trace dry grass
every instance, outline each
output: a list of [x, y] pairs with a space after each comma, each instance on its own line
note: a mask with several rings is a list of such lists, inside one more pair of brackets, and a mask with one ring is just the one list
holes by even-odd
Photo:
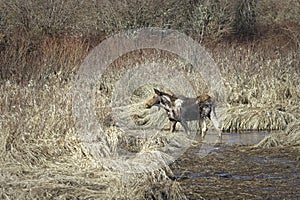
[[288, 124], [294, 121], [295, 117], [290, 113], [281, 111], [276, 108], [271, 107], [267, 106], [263, 107], [259, 107], [239, 106], [235, 106], [237, 107], [230, 108], [227, 113], [225, 120], [224, 119], [223, 129], [227, 131], [255, 130], [259, 131], [262, 130], [269, 130], [267, 131], [276, 130], [282, 130], [286, 128]]
[[[135, 198], [142, 199], [148, 199], [154, 197], [157, 199], [162, 199], [166, 196], [177, 199], [182, 198], [179, 185], [171, 181], [163, 170], [158, 170], [147, 174], [125, 174], [121, 172], [109, 170], [94, 160], [83, 146], [74, 128], [73, 116], [71, 111], [72, 107], [72, 82], [64, 83], [59, 82], [59, 77], [52, 77], [42, 88], [31, 82], [31, 85], [21, 86], [14, 83], [7, 82], [1, 85], [1, 107], [4, 115], [1, 115], [1, 175], [1, 198], [6, 199], [14, 198], [23, 199], [32, 199], [36, 198], [49, 199], [53, 198], [60, 199], [78, 198], [87, 199], [121, 199]], [[112, 130], [114, 134], [110, 134], [109, 137], [113, 142], [118, 137], [117, 132]]]
[[[219, 43], [204, 41], [221, 70], [226, 87], [228, 110], [224, 117], [224, 130], [280, 130], [287, 129], [267, 138], [258, 145], [264, 147], [282, 145], [299, 147], [300, 87], [299, 28], [294, 25], [298, 23], [297, 1], [277, 2], [271, 0], [258, 5], [268, 10], [273, 5], [280, 5], [270, 10], [288, 10], [269, 15], [260, 8], [257, 18], [267, 23], [258, 25], [257, 38], [251, 41], [238, 41], [227, 36], [231, 34], [233, 17], [228, 15], [231, 8], [228, 3], [217, 17], [207, 22], [210, 30], [201, 29], [207, 13], [216, 13], [213, 9], [219, 6], [196, 7], [199, 12], [182, 9], [179, 13], [189, 13], [185, 16], [179, 15], [174, 21], [175, 7], [167, 12], [163, 21], [145, 16], [136, 21], [147, 4], [142, 4], [140, 10], [133, 10], [134, 3], [129, 4], [122, 12], [118, 12], [121, 5], [103, 8], [102, 13], [96, 12], [100, 5], [86, 5], [81, 9], [94, 8], [87, 16], [83, 10], [63, 11], [60, 6], [70, 6], [71, 0], [59, 5], [55, 0], [51, 5], [57, 13], [47, 13], [41, 17], [44, 3], [34, 9], [30, 9], [30, 1], [23, 5], [21, 1], [1, 3], [1, 10], [15, 9], [4, 17], [0, 16], [1, 31], [0, 36], [0, 113], [0, 154], [0, 182], [1, 186], [0, 195], [1, 199], [77, 199], [184, 199], [179, 185], [168, 177], [171, 173], [168, 167], [150, 173], [128, 174], [109, 169], [91, 156], [89, 150], [85, 148], [75, 129], [72, 113], [72, 95], [75, 75], [80, 64], [89, 51], [103, 36], [87, 37], [79, 35], [89, 35], [92, 31], [105, 29], [109, 33], [128, 28], [143, 27], [145, 22], [163, 27], [174, 27], [191, 34], [198, 40], [202, 40], [206, 34], [212, 34], [212, 38], [226, 37]], [[108, 143], [113, 150], [120, 147], [133, 152], [155, 151], [168, 143], [171, 136], [162, 133], [149, 138], [132, 138], [115, 126], [110, 103], [115, 84], [122, 75], [139, 64], [150, 64], [156, 62], [183, 72], [198, 93], [209, 92], [202, 78], [189, 70], [189, 66], [179, 58], [169, 53], [149, 49], [129, 53], [114, 62], [100, 81], [96, 108], [100, 123], [105, 127]], [[161, 123], [167, 128], [167, 120], [162, 112], [144, 110], [143, 103], [152, 93], [152, 85], [139, 88], [132, 97], [131, 113], [127, 117], [131, 117], [137, 125], [148, 128], [155, 124]], [[120, 13], [127, 13], [127, 17], [119, 25]], [[200, 21], [189, 21], [185, 27], [182, 22], [186, 22], [186, 17]], [[131, 21], [130, 15], [133, 11], [135, 20]], [[164, 8], [174, 4], [170, 0]], [[112, 19], [104, 24], [102, 19]], [[73, 14], [77, 14], [74, 20], [70, 18]], [[65, 14], [65, 18], [54, 17]], [[37, 12], [40, 17], [32, 18]], [[70, 27], [69, 36], [60, 33], [68, 33]], [[288, 4], [293, 5], [289, 10]]]
[[[286, 46], [280, 46], [277, 50], [267, 41], [263, 40], [246, 44], [234, 45], [221, 44], [222, 49], [223, 47], [227, 51], [220, 51], [218, 47], [213, 50], [215, 56], [215, 60], [220, 66], [225, 81], [227, 92], [228, 111], [224, 121], [224, 130], [280, 130], [286, 128], [289, 123], [299, 119], [299, 110], [297, 106], [299, 99], [299, 61], [298, 46], [292, 42]], [[278, 40], [278, 46], [283, 41], [284, 37], [280, 34]]]
[[[88, 47], [79, 42], [74, 44], [72, 40], [61, 40], [61, 44], [55, 40], [47, 42], [47, 52], [53, 53], [45, 53], [44, 58], [49, 59], [49, 63], [57, 63], [59, 73], [55, 73], [50, 64], [48, 73], [34, 72], [32, 77], [46, 77], [42, 79], [34, 79], [30, 81], [21, 81], [13, 76], [2, 82], [1, 87], [1, 142], [1, 173], [2, 197], [8, 199], [17, 196], [22, 199], [31, 198], [42, 198], [46, 199], [54, 197], [59, 199], [72, 198], [113, 198], [131, 198], [148, 199], [154, 197], [159, 200], [167, 197], [175, 199], [183, 198], [179, 185], [169, 179], [164, 169], [150, 173], [129, 175], [112, 170], [95, 160], [83, 145], [75, 130], [72, 114], [72, 101], [73, 75], [65, 75], [64, 70], [68, 72], [76, 69], [80, 59], [86, 54]], [[276, 57], [272, 52], [268, 55], [257, 53], [251, 47], [239, 46], [245, 48], [235, 52], [237, 47], [228, 48], [227, 52], [223, 53], [217, 48], [211, 50], [217, 52], [215, 59], [221, 67], [222, 74], [225, 81], [228, 98], [229, 109], [225, 117], [224, 130], [265, 130], [282, 129], [299, 119], [299, 110], [297, 106], [299, 99], [299, 71], [297, 67], [299, 63], [295, 49], [291, 49], [287, 52], [282, 52]], [[207, 88], [200, 77], [187, 70], [184, 62], [170, 54], [150, 50], [142, 53], [142, 57], [136, 56], [134, 52], [114, 62], [110, 69], [99, 83], [100, 92], [97, 99], [97, 110], [100, 122], [106, 128], [107, 138], [112, 149], [122, 148], [132, 152], [147, 152], [161, 148], [168, 144], [171, 136], [160, 134], [147, 139], [129, 137], [115, 126], [111, 115], [110, 102], [115, 82], [130, 68], [142, 63], [150, 65], [153, 61], [160, 62], [165, 66], [173, 66], [185, 73], [198, 93], [206, 92]], [[167, 129], [167, 121], [163, 112], [145, 111], [142, 103], [153, 93], [150, 85], [136, 91], [132, 97], [131, 115], [123, 117], [133, 117], [139, 126], [148, 127], [158, 123], [164, 123]], [[290, 131], [287, 142], [282, 145], [298, 145], [299, 138], [297, 133]], [[278, 144], [282, 144], [273, 139], [270, 143]], [[13, 51], [15, 57], [20, 53]], [[292, 126], [297, 128], [299, 124]]]
[[299, 151], [300, 153], [300, 125], [299, 121], [295, 121], [295, 122], [290, 124], [286, 130], [271, 134], [271, 135], [266, 137], [266, 138], [256, 145], [256, 147], [263, 147], [267, 148], [281, 146], [288, 146], [293, 148], [297, 148]]

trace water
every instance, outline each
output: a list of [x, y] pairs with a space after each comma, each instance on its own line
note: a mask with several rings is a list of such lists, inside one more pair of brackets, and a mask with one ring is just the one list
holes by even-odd
[[239, 133], [226, 133], [222, 135], [222, 139], [221, 142], [222, 144], [243, 145], [253, 145], [258, 143], [268, 135], [270, 135], [270, 132], [244, 132], [244, 133], [237, 134]]
[[287, 147], [265, 149], [248, 147], [258, 143], [271, 133], [268, 132], [244, 132], [239, 134], [235, 133], [224, 133], [222, 139], [216, 142], [217, 134], [207, 134], [203, 141], [199, 138], [199, 145], [191, 148], [176, 164], [174, 171], [175, 177], [191, 197], [195, 199], [196, 195], [192, 196], [196, 190], [200, 195], [205, 195], [209, 198], [222, 196], [225, 199], [238, 198], [234, 194], [239, 194], [240, 199], [254, 198], [262, 199], [266, 198], [277, 199], [282, 199], [287, 197], [290, 199], [300, 199], [300, 194], [298, 188], [300, 184], [300, 167], [298, 159], [299, 153], [291, 148]]
[[[197, 154], [199, 156], [204, 156], [210, 153], [217, 152], [222, 149], [222, 147], [226, 146], [241, 145], [253, 145], [258, 143], [265, 138], [268, 134], [269, 136], [270, 132], [245, 132], [241, 133], [224, 133], [222, 134], [222, 138], [220, 139], [217, 134], [213, 133], [208, 133], [203, 140], [200, 138], [196, 138], [202, 141], [202, 147], [198, 150], [193, 153]], [[221, 144], [223, 145], [218, 145]]]

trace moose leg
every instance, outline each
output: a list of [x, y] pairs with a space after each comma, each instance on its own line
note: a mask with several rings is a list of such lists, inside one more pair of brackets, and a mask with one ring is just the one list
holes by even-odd
[[170, 132], [174, 132], [176, 128], [176, 124], [177, 122], [173, 120], [171, 120], [170, 123]]
[[222, 132], [220, 127], [219, 122], [216, 115], [214, 107], [213, 107], [211, 112], [210, 114], [210, 118], [214, 126], [217, 130], [219, 134], [220, 139], [222, 136]]
[[187, 122], [186, 121], [182, 121], [180, 122], [183, 127], [185, 132], [189, 135], [190, 133]]
[[204, 137], [207, 130], [205, 119], [206, 118], [200, 118], [200, 122], [199, 120], [200, 124], [201, 130], [201, 136]]

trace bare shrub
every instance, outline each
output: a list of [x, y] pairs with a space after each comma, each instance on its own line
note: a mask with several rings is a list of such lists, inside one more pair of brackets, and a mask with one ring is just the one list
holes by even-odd
[[44, 36], [46, 37], [36, 36], [20, 32], [19, 35], [13, 35], [9, 36], [9, 40], [2, 51], [0, 51], [1, 59], [0, 79], [3, 80], [9, 80], [8, 79], [16, 81], [20, 83], [27, 82], [30, 80], [37, 80], [42, 81], [55, 74], [64, 73], [64, 80], [66, 80], [78, 67], [80, 63], [87, 54], [90, 46], [91, 45], [81, 38], [69, 37], [60, 37]]
[[288, 22], [294, 22], [299, 23], [300, 19], [299, 13], [300, 7], [300, 2], [296, 0], [276, 1], [278, 0], [270, 0], [266, 1], [258, 1], [257, 4], [258, 10], [257, 19], [260, 21], [264, 21], [262, 22], [271, 26], [275, 24], [279, 24], [283, 25]]
[[105, 0], [98, 4], [98, 21], [100, 29], [105, 31], [109, 33], [116, 32], [123, 30], [155, 26], [155, 27], [170, 28], [181, 29], [187, 22], [191, 6], [192, 5], [190, 1], [177, 1], [173, 0], [165, 1], [161, 1], [157, 0], [151, 1], [134, 0], [118, 1]]
[[190, 19], [187, 23], [186, 28], [188, 33], [200, 39], [200, 41], [209, 36], [213, 37], [210, 39], [218, 39], [223, 36], [231, 34], [232, 30], [231, 26], [233, 19], [232, 8], [233, 6], [231, 1], [219, 1], [215, 0], [211, 1], [205, 0], [207, 1], [202, 1], [197, 3], [193, 8], [191, 14]]
[[262, 25], [267, 25], [274, 28], [278, 25], [284, 25], [282, 31], [287, 32], [289, 34], [294, 34], [293, 38], [297, 39], [294, 28], [296, 25], [290, 26], [299, 22], [298, 16], [299, 6], [298, 0], [292, 0], [279, 2], [272, 0], [255, 2], [257, 1], [243, 0], [236, 1], [232, 0], [217, 1], [217, 0], [194, 1], [190, 0], [182, 1], [171, 0], [167, 1], [161, 1], [157, 0], [151, 1], [132, 0], [120, 1], [111, 0], [97, 1], [68, 0], [63, 2], [58, 0], [48, 1], [7, 1], [2, 0], [0, 3], [1, 16], [0, 17], [1, 32], [10, 32], [22, 30], [26, 32], [53, 34], [84, 35], [104, 33], [111, 34], [124, 30], [151, 26], [176, 29], [184, 32], [192, 36], [197, 39], [201, 40], [205, 37], [212, 39], [219, 39], [232, 33], [236, 33], [242, 35], [254, 35], [258, 32]]
[[236, 3], [235, 12], [235, 16], [234, 25], [233, 25], [235, 33], [242, 37], [252, 36], [256, 34], [257, 29], [256, 22], [256, 8], [256, 0], [240, 0]]
[[30, 0], [25, 2], [17, 0], [17, 1], [2, 1], [3, 10], [5, 11], [7, 23], [16, 27], [6, 27], [8, 28], [12, 28], [13, 30], [17, 27], [22, 30], [27, 31], [25, 32], [31, 31], [49, 33], [55, 33], [64, 32], [67, 30], [71, 30], [75, 28], [77, 17], [83, 1], [77, 0], [79, 1], [62, 1], [56, 0], [50, 1], [42, 0], [38, 1], [34, 1]]

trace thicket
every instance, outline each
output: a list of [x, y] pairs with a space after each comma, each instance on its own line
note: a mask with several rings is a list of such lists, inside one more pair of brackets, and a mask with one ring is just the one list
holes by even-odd
[[[62, 70], [67, 74], [71, 71], [70, 66], [74, 67], [86, 54], [88, 50], [95, 46], [107, 36], [123, 30], [153, 26], [158, 27], [176, 29], [185, 33], [197, 40], [216, 43], [229, 38], [247, 40], [252, 38], [269, 37], [280, 35], [284, 35], [299, 47], [299, 24], [300, 18], [299, 13], [300, 3], [295, 0], [281, 1], [273, 0], [263, 1], [241, 0], [226, 0], [222, 1], [216, 0], [191, 0], [181, 1], [173, 0], [163, 1], [157, 0], [149, 1], [137, 0], [115, 1], [111, 0], [99, 1], [68, 0], [64, 1], [56, 0], [49, 1], [45, 0], [34, 1], [30, 0], [25, 2], [20, 0], [8, 1], [0, 0], [0, 45], [1, 61], [0, 80], [6, 80], [11, 78], [20, 82], [39, 78], [49, 73], [57, 73]], [[81, 56], [77, 48], [87, 48]], [[73, 53], [78, 56], [66, 56]], [[65, 62], [60, 62], [64, 56]]]
[[1, 30], [2, 34], [12, 33], [16, 31], [30, 32], [36, 35], [41, 34], [65, 34], [77, 36], [102, 33], [109, 34], [123, 30], [153, 26], [157, 27], [177, 29], [188, 34], [195, 34], [195, 37], [212, 36], [217, 37], [227, 34], [235, 33], [236, 37], [255, 35], [261, 26], [275, 27], [279, 25], [282, 29], [289, 28], [293, 23], [298, 24], [300, 20], [299, 11], [299, 1], [295, 0], [280, 1], [276, 0], [261, 1], [253, 0], [188, 0], [182, 1], [172, 0], [164, 1], [154, 0], [150, 1], [136, 0], [127, 0], [123, 1], [109, 0], [98, 1], [68, 0], [64, 1], [56, 0], [49, 1], [45, 0], [29, 0], [25, 2], [21, 0], [15, 0], [7, 1], [1, 0], [0, 5], [1, 14], [0, 19]]

